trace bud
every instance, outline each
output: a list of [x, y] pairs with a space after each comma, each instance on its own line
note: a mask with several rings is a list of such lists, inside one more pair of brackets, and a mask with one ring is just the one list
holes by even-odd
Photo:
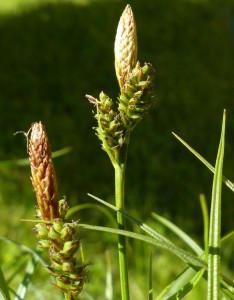
[[41, 218], [46, 221], [55, 219], [59, 217], [58, 196], [56, 182], [55, 173], [51, 157], [51, 152], [50, 147], [45, 129], [41, 122], [32, 124], [28, 145], [28, 149], [29, 157], [31, 168], [31, 178], [32, 182], [35, 192]]
[[137, 39], [136, 26], [132, 10], [130, 5], [127, 5], [121, 16], [118, 26], [116, 35], [114, 48], [115, 58], [115, 69], [120, 88], [122, 88], [129, 76], [129, 74], [135, 66], [137, 61]]

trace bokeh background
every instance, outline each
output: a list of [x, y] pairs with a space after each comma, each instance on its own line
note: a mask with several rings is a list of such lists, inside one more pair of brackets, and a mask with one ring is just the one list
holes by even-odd
[[[140, 62], [151, 62], [156, 70], [156, 92], [157, 96], [149, 115], [137, 126], [132, 135], [129, 150], [126, 187], [126, 208], [137, 217], [148, 220], [152, 211], [165, 216], [202, 241], [203, 227], [199, 203], [199, 194], [204, 192], [210, 204], [212, 184], [212, 174], [171, 135], [172, 130], [183, 138], [210, 162], [214, 165], [219, 141], [223, 109], [227, 108], [227, 126], [224, 174], [232, 180], [234, 176], [234, 0], [154, 0], [65, 1], [9, 0], [0, 2], [0, 161], [20, 159], [27, 156], [26, 140], [23, 134], [14, 135], [18, 130], [27, 132], [33, 122], [41, 120], [46, 126], [53, 152], [69, 145], [74, 149], [71, 153], [54, 160], [61, 198], [64, 194], [72, 205], [95, 201], [88, 198], [87, 193], [89, 192], [113, 203], [114, 180], [112, 167], [107, 156], [103, 151], [92, 127], [96, 125], [92, 111], [94, 107], [85, 99], [85, 93], [97, 97], [102, 90], [114, 99], [118, 94], [118, 86], [115, 76], [113, 47], [117, 24], [120, 16], [126, 4], [131, 3], [137, 24]], [[25, 240], [25, 233], [19, 228], [18, 219], [22, 217], [31, 217], [35, 204], [35, 200], [29, 177], [29, 167], [8, 166], [1, 164], [0, 169], [0, 213], [1, 223], [0, 234], [13, 238]], [[224, 186], [223, 207], [223, 234], [233, 230], [233, 217], [234, 213], [233, 194]], [[79, 217], [86, 223], [103, 224], [103, 215], [95, 211], [83, 211]]]

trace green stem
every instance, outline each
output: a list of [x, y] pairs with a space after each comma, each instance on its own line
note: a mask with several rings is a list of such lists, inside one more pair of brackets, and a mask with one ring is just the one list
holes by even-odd
[[[114, 164], [115, 174], [115, 194], [116, 208], [120, 209], [124, 209], [125, 184], [125, 174], [126, 166], [127, 152], [127, 148], [129, 140], [129, 133], [126, 140], [126, 143], [121, 150], [120, 155], [118, 159], [118, 163]], [[130, 300], [129, 293], [128, 269], [127, 261], [126, 244], [126, 237], [119, 234], [118, 239], [118, 244], [119, 262], [120, 276], [121, 292], [122, 300]], [[126, 230], [125, 221], [123, 214], [117, 211], [117, 216], [118, 228], [122, 230]]]
[[[126, 248], [126, 237], [119, 234], [118, 239], [118, 246], [119, 260], [120, 276], [121, 290], [122, 300], [128, 300], [129, 298], [129, 294], [128, 273], [127, 261]], [[125, 169], [125, 165], [121, 165], [123, 166], [116, 166], [115, 169], [115, 191], [116, 203], [116, 207], [119, 208], [123, 209], [124, 207], [124, 185]], [[118, 228], [122, 230], [125, 230], [125, 220], [123, 214], [118, 211], [117, 216]]]

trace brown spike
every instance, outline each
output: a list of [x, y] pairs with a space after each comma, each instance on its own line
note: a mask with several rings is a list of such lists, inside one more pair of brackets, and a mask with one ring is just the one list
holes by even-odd
[[40, 213], [43, 220], [54, 220], [55, 218], [59, 218], [58, 199], [56, 180], [54, 168], [51, 157], [51, 152], [45, 128], [41, 122], [33, 124], [30, 131], [30, 135], [28, 143], [28, 149], [29, 157], [31, 168], [31, 178], [33, 186], [35, 191]]

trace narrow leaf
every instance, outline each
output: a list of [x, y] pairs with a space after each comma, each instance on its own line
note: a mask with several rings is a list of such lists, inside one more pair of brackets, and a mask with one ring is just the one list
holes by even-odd
[[205, 267], [205, 263], [202, 259], [198, 258], [190, 253], [172, 244], [173, 246], [167, 244], [163, 242], [147, 236], [129, 231], [125, 230], [116, 229], [105, 227], [91, 225], [85, 224], [79, 224], [78, 222], [77, 227], [83, 228], [91, 230], [95, 230], [104, 232], [108, 232], [114, 234], [121, 235], [140, 240], [164, 249], [172, 253], [177, 256], [181, 259], [186, 263], [193, 266], [200, 268]]
[[0, 300], [10, 300], [10, 296], [7, 284], [5, 280], [5, 278], [1, 268], [0, 269]]
[[[190, 146], [181, 138], [173, 132], [172, 133], [183, 145], [199, 159], [208, 169], [214, 173], [214, 167], [204, 158], [196, 151]], [[228, 179], [224, 176], [222, 176], [222, 180], [224, 184], [234, 192], [234, 183], [233, 183]]]
[[213, 183], [211, 204], [210, 219], [209, 242], [208, 268], [208, 300], [220, 300], [220, 244], [221, 236], [220, 238], [221, 226], [221, 203], [222, 181], [222, 174], [225, 143], [225, 125], [226, 115], [224, 110], [222, 128], [220, 142], [217, 155], [214, 176]]
[[4, 237], [0, 236], [0, 241], [2, 241], [6, 243], [11, 244], [28, 253], [32, 255], [36, 261], [38, 261], [41, 265], [45, 266], [46, 264], [46, 263], [41, 257], [38, 250], [30, 249], [32, 248], [25, 246], [27, 245], [21, 244], [19, 243]]
[[[103, 227], [93, 226], [85, 224], [80, 224], [76, 225], [87, 229], [103, 231], [101, 230], [108, 232], [117, 234], [121, 234], [147, 242], [159, 247], [166, 249], [170, 251], [179, 257], [186, 262], [186, 259], [183, 259], [184, 252], [190, 256], [194, 257], [192, 260], [195, 258], [196, 263], [189, 262], [190, 266], [192, 266], [195, 271], [199, 271], [199, 268], [207, 268], [206, 263], [201, 258], [197, 258], [188, 252], [184, 251], [184, 250], [179, 248], [182, 252], [177, 255], [177, 248], [174, 252], [167, 248], [165, 246], [162, 241], [167, 241], [169, 242], [170, 246], [173, 245], [175, 248], [176, 246], [167, 239], [158, 233], [153, 229], [139, 220], [131, 216], [124, 210], [120, 210], [114, 206], [107, 202], [91, 194], [87, 194], [91, 197], [97, 201], [110, 208], [115, 211], [119, 210], [120, 211], [130, 220], [148, 234], [154, 237], [154, 239], [141, 235], [139, 237], [133, 236], [137, 234], [131, 232], [123, 231], [119, 231], [115, 229]], [[222, 282], [223, 288], [227, 288], [229, 294], [230, 289], [234, 288], [234, 283], [230, 279], [223, 275], [222, 276]], [[206, 272], [203, 277], [207, 279]], [[166, 242], [167, 247], [168, 243]]]
[[205, 269], [200, 269], [200, 271], [196, 272], [191, 268], [187, 268], [169, 285], [164, 289], [156, 299], [157, 300], [174, 300], [181, 299], [186, 295], [193, 289], [203, 276]]
[[207, 261], [209, 249], [208, 241], [209, 237], [209, 218], [207, 205], [205, 197], [202, 193], [200, 196], [200, 201], [203, 217], [204, 237], [205, 255], [206, 261]]
[[153, 277], [152, 270], [152, 253], [150, 254], [149, 269], [149, 295], [148, 299], [151, 300], [153, 300], [153, 285], [152, 280], [153, 282], [152, 277]]
[[222, 236], [221, 243], [222, 243], [231, 238], [234, 237], [234, 231], [233, 231], [229, 233], [223, 237]]
[[27, 293], [28, 286], [35, 271], [36, 265], [37, 264], [33, 256], [32, 256], [30, 260], [27, 265], [25, 274], [22, 281], [17, 290], [14, 300], [21, 300], [25, 299], [26, 291]]
[[98, 210], [106, 216], [111, 222], [115, 227], [117, 223], [116, 220], [107, 208], [102, 206], [98, 204], [90, 203], [86, 203], [84, 204], [78, 205], [71, 207], [66, 215], [66, 219], [70, 217], [72, 215], [79, 211], [83, 210], [84, 209], [96, 209]]
[[173, 232], [190, 247], [197, 255], [201, 255], [203, 253], [203, 249], [190, 237], [182, 230], [174, 224], [168, 220], [161, 216], [153, 212], [152, 215], [152, 216], [162, 224], [168, 228]]
[[[0, 168], [3, 167], [24, 167], [29, 165], [29, 159], [27, 158], [23, 158], [21, 159], [15, 159], [0, 161]], [[63, 148], [59, 150], [53, 152], [52, 154], [52, 158], [56, 158], [67, 154], [68, 153], [72, 151], [72, 147], [68, 146], [68, 147]]]
[[[162, 247], [173, 253], [178, 256], [183, 260], [188, 263], [190, 260], [190, 264], [196, 266], [205, 267], [204, 261], [201, 259], [196, 257], [190, 253], [178, 247], [169, 240], [147, 225], [141, 221], [133, 217], [124, 210], [123, 209], [119, 209], [112, 205], [93, 195], [89, 194], [87, 194], [91, 197], [107, 206], [116, 211], [120, 212], [127, 218], [132, 222], [138, 226], [149, 235], [153, 237], [158, 243], [162, 245]], [[192, 261], [195, 259], [194, 263]]]
[[107, 270], [106, 271], [106, 280], [105, 295], [105, 299], [108, 300], [113, 300], [113, 281], [112, 270], [111, 261], [110, 252], [108, 251], [106, 251], [105, 254]]

